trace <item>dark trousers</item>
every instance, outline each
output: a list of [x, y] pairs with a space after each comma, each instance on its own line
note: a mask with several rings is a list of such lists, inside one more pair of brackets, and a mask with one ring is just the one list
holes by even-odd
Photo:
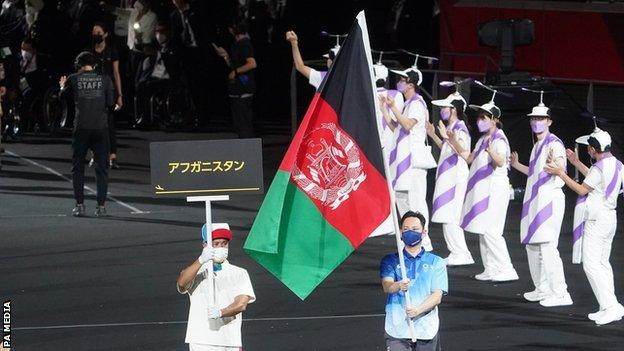
[[183, 53], [182, 62], [182, 71], [191, 96], [192, 101], [195, 108], [194, 114], [200, 125], [207, 126], [210, 119], [209, 112], [210, 101], [211, 96], [210, 91], [211, 87], [209, 81], [206, 64], [206, 60], [202, 52], [199, 48], [186, 48]]
[[390, 351], [441, 351], [441, 344], [439, 338], [439, 333], [435, 335], [434, 339], [428, 340], [417, 340], [416, 342], [412, 342], [411, 339], [400, 339], [394, 338], [386, 333], [385, 335], [387, 350]]
[[232, 119], [234, 127], [238, 134], [239, 138], [251, 138], [254, 136], [253, 123], [253, 95], [246, 97], [230, 97], [230, 103]]
[[107, 129], [95, 130], [78, 129], [73, 131], [72, 150], [73, 148], [72, 164], [72, 176], [74, 192], [74, 196], [77, 204], [84, 204], [84, 180], [85, 158], [89, 149], [93, 151], [94, 157], [97, 188], [97, 201], [98, 205], [103, 206], [107, 195], [108, 183], [108, 166], [109, 138]]
[[118, 112], [110, 112], [108, 115], [108, 125], [109, 147], [109, 152], [112, 154], [116, 154], [117, 152], [116, 127], [115, 125], [116, 113]]

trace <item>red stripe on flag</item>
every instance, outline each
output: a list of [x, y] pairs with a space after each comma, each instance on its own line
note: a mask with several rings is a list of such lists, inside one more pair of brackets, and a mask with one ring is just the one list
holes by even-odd
[[317, 112], [319, 105], [317, 101], [321, 99], [319, 93], [315, 93], [307, 111], [288, 149], [286, 154], [283, 159], [279, 167], [279, 170], [290, 172], [294, 163], [302, 140], [307, 130], [311, 116]]
[[[316, 94], [309, 110], [280, 168], [284, 170], [291, 170], [291, 181], [314, 202], [325, 219], [348, 239], [356, 249], [390, 214], [390, 202], [386, 180], [370, 162], [351, 136], [341, 128], [336, 112], [323, 98]], [[378, 137], [372, 134], [371, 138]]]

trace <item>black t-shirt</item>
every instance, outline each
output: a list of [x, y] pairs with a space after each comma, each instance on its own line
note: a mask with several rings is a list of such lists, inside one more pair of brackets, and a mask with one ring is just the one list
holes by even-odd
[[71, 93], [74, 99], [75, 109], [74, 129], [85, 129], [94, 130], [107, 128], [107, 123], [108, 109], [114, 105], [114, 91], [112, 82], [110, 77], [100, 74], [94, 71], [88, 71], [70, 75], [67, 79], [63, 93]]
[[[249, 38], [244, 38], [235, 42], [231, 49], [230, 58], [230, 63], [233, 69], [237, 68], [246, 64], [247, 58], [253, 58], [253, 48]], [[229, 93], [232, 95], [250, 94], [255, 92], [255, 79], [253, 70], [240, 74], [238, 74], [234, 80], [229, 82]]]
[[119, 55], [117, 49], [111, 43], [107, 43], [104, 50], [100, 53], [97, 52], [93, 46], [88, 50], [96, 56], [97, 62], [95, 68], [96, 72], [107, 76], [113, 78], [113, 61], [119, 61]]

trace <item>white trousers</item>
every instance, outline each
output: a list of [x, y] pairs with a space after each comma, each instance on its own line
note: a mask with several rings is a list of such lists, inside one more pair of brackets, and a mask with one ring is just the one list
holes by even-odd
[[617, 223], [616, 211], [614, 210], [599, 214], [597, 220], [589, 220], [585, 222], [582, 247], [582, 265], [601, 310], [606, 309], [618, 304], [614, 289], [614, 280], [613, 271], [609, 261], [612, 243], [616, 231]]
[[[399, 218], [408, 211], [420, 212], [425, 217], [426, 221], [425, 229], [429, 228], [429, 213], [428, 206], [426, 202], [427, 188], [427, 171], [419, 169], [411, 169], [413, 181], [409, 190], [405, 191], [395, 191], [396, 203], [399, 213]], [[432, 246], [431, 241], [428, 235], [423, 238], [422, 245], [426, 251], [432, 251]]]
[[511, 260], [507, 247], [505, 239], [502, 235], [495, 236], [486, 234], [484, 235], [479, 235], [479, 244], [481, 256], [485, 271], [490, 275], [493, 275], [499, 272], [506, 272], [514, 269]]
[[526, 247], [528, 263], [531, 277], [536, 289], [542, 292], [559, 296], [567, 293], [567, 286], [564, 273], [563, 264], [558, 249], [558, 242], [565, 209], [565, 197], [562, 195], [553, 199], [553, 218], [551, 219], [555, 224], [553, 228], [555, 231], [551, 241], [543, 243], [527, 244]]
[[451, 255], [463, 257], [468, 258], [473, 258], [468, 248], [466, 243], [464, 231], [458, 224], [454, 223], [446, 223], [442, 225], [444, 238]]
[[491, 275], [501, 272], [505, 272], [514, 269], [511, 260], [503, 234], [509, 201], [509, 182], [507, 177], [496, 177], [492, 180], [493, 184], [492, 189], [497, 189], [490, 194], [490, 199], [488, 212], [488, 217], [480, 220], [488, 220], [489, 222], [484, 234], [479, 234], [479, 244], [482, 261], [486, 272]]

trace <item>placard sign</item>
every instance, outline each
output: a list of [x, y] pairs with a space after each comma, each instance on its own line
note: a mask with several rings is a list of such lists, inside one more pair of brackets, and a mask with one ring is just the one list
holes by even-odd
[[221, 140], [154, 142], [150, 143], [150, 163], [152, 192], [155, 196], [182, 197], [203, 195], [263, 194], [262, 146], [261, 139], [230, 139]]

